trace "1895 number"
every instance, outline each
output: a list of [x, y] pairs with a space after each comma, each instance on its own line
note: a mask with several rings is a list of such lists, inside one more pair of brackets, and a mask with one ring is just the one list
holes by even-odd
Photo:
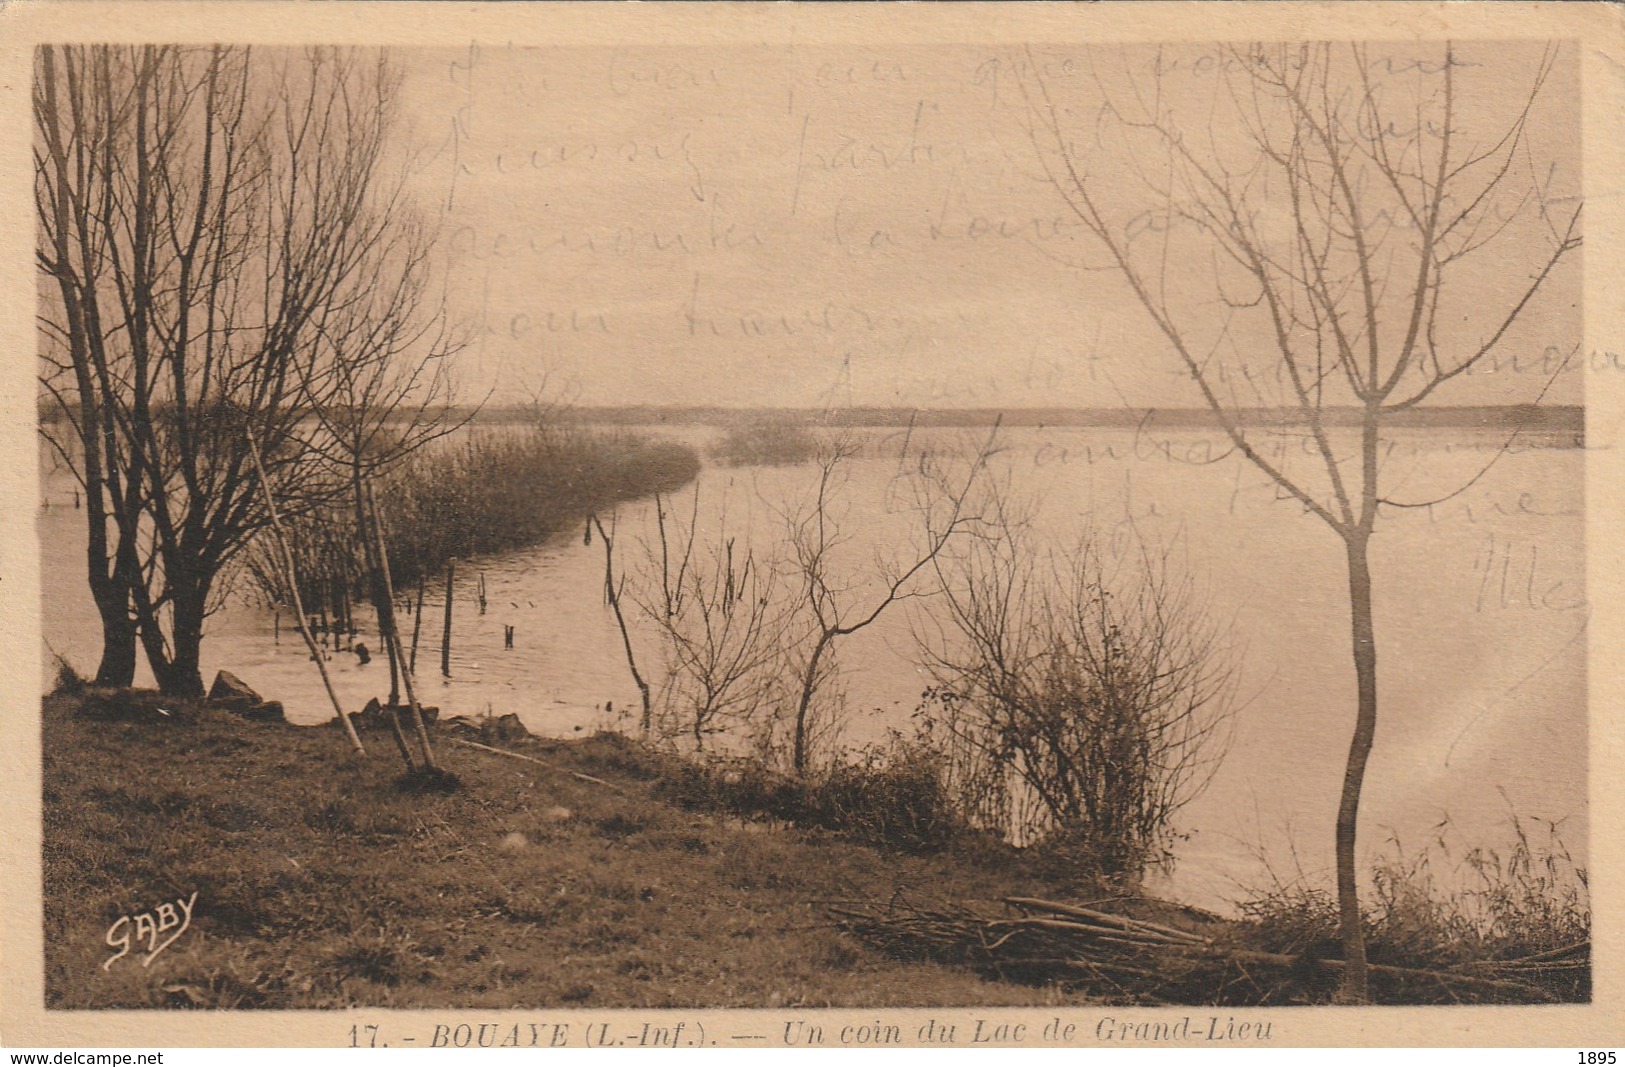
[[1581, 1051], [1578, 1053], [1580, 1065], [1616, 1065], [1616, 1053], [1612, 1051]]

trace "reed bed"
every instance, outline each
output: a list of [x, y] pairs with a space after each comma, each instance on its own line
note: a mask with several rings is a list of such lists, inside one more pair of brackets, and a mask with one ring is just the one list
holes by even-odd
[[808, 426], [792, 421], [759, 421], [730, 428], [723, 438], [711, 446], [708, 453], [715, 462], [727, 467], [756, 466], [792, 466], [811, 462], [817, 457], [821, 444], [819, 436]]
[[640, 496], [673, 492], [694, 479], [701, 466], [695, 451], [678, 443], [625, 434], [549, 428], [476, 430], [446, 446], [422, 454], [390, 478], [380, 500], [397, 586], [442, 569], [452, 559], [529, 547], [582, 522], [588, 514]]

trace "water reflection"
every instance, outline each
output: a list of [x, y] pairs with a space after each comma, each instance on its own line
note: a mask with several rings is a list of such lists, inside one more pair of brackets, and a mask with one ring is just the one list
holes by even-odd
[[[1373, 545], [1382, 709], [1363, 817], [1368, 849], [1390, 834], [1417, 847], [1445, 817], [1466, 840], [1491, 844], [1507, 833], [1507, 811], [1561, 822], [1563, 838], [1584, 862], [1586, 740], [1583, 452], [1539, 447], [1508, 455], [1467, 493], [1436, 507], [1386, 512]], [[1330, 871], [1328, 842], [1353, 704], [1345, 583], [1336, 537], [1294, 507], [1205, 433], [1165, 433], [1153, 442], [1125, 431], [1023, 428], [1005, 431], [1001, 468], [1039, 503], [1039, 523], [1060, 544], [1092, 531], [1107, 552], [1125, 552], [1141, 538], [1172, 546], [1244, 648], [1241, 708], [1230, 753], [1207, 791], [1183, 813], [1178, 865], [1164, 890], [1212, 907], [1268, 876], [1259, 854], [1282, 877]], [[573, 534], [531, 550], [464, 562], [456, 568], [450, 678], [440, 677], [438, 643], [444, 592], [429, 582], [418, 655], [419, 694], [446, 714], [517, 713], [533, 732], [561, 736], [632, 725], [639, 702], [603, 590], [602, 550]], [[299, 638], [284, 617], [279, 641], [273, 612], [238, 597], [211, 619], [204, 674], [227, 667], [304, 723], [330, 720], [331, 709]], [[860, 746], [908, 724], [930, 679], [913, 648], [919, 600], [851, 639], [839, 652], [848, 707], [844, 743]], [[83, 578], [83, 512], [73, 510], [71, 480], [50, 475], [41, 519], [45, 644], [83, 669], [95, 664], [100, 633]], [[865, 451], [852, 467], [842, 517], [855, 573], [909, 538], [912, 515], [899, 501], [902, 431], [868, 431]], [[808, 494], [813, 467], [710, 468], [698, 482], [701, 530], [726, 511], [728, 530], [754, 545], [782, 537], [784, 509]], [[1419, 498], [1475, 474], [1500, 438], [1466, 432], [1421, 431], [1399, 438], [1384, 462], [1389, 484]], [[351, 709], [388, 692], [387, 662], [334, 651], [329, 664], [336, 692]], [[653, 535], [653, 506], [638, 501], [617, 514], [617, 557], [632, 565]], [[909, 449], [963, 443], [955, 430], [915, 430]], [[654, 636], [644, 627], [633, 640], [651, 650]], [[487, 609], [480, 613], [476, 589], [483, 578]]]

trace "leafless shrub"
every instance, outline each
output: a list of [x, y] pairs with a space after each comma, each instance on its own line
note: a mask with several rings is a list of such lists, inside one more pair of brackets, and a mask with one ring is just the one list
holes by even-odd
[[937, 561], [945, 620], [934, 640], [921, 641], [938, 684], [927, 717], [928, 734], [945, 753], [945, 771], [970, 820], [1024, 843], [1041, 843], [1081, 874], [1133, 881], [1150, 865], [1168, 861], [1175, 813], [1204, 788], [1226, 748], [1234, 693], [1234, 655], [1187, 578], [1176, 575], [1168, 554], [1144, 546], [1138, 558], [1120, 565], [1107, 560], [1087, 537], [1071, 552], [1039, 551], [1028, 524], [1002, 503], [988, 510], [994, 517], [956, 552]]
[[633, 596], [659, 633], [665, 656], [665, 675], [658, 697], [660, 726], [666, 737], [685, 736], [699, 752], [713, 735], [741, 727], [773, 699], [783, 663], [780, 623], [785, 610], [779, 580], [771, 565], [759, 562], [752, 549], [727, 532], [725, 513], [714, 540], [701, 541], [698, 534], [699, 492], [696, 488], [688, 520], [672, 517], [663, 498], [656, 497], [656, 541], [646, 547], [648, 577]]

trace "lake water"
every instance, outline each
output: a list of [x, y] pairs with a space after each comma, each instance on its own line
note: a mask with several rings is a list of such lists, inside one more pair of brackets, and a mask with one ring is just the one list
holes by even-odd
[[[1511, 840], [1511, 815], [1557, 823], [1565, 845], [1584, 863], [1587, 748], [1583, 451], [1530, 447], [1507, 455], [1474, 482], [1503, 439], [1495, 434], [1432, 430], [1397, 434], [1383, 468], [1394, 494], [1422, 500], [1472, 482], [1463, 493], [1430, 509], [1385, 510], [1373, 543], [1381, 715], [1362, 808], [1363, 849], [1380, 849], [1390, 837], [1415, 850], [1447, 821], [1457, 842], [1499, 847]], [[1330, 836], [1354, 705], [1345, 573], [1336, 536], [1276, 493], [1259, 472], [1224, 453], [1215, 435], [1194, 431], [1145, 433], [1069, 428], [1017, 428], [1002, 432], [998, 468], [1038, 503], [1038, 528], [1060, 545], [1091, 531], [1110, 556], [1145, 540], [1170, 547], [1240, 646], [1240, 698], [1228, 754], [1206, 791], [1182, 812], [1177, 866], [1156, 888], [1194, 904], [1218, 908], [1271, 877], [1331, 880]], [[448, 714], [517, 713], [534, 732], [562, 736], [627, 724], [637, 701], [612, 615], [603, 600], [603, 550], [575, 533], [533, 550], [462, 562], [457, 569], [451, 678], [438, 673], [442, 593], [430, 582], [418, 668], [420, 697]], [[839, 651], [848, 710], [843, 742], [858, 746], [908, 722], [930, 677], [917, 663], [918, 599], [850, 639]], [[317, 674], [285, 617], [277, 643], [271, 612], [233, 598], [212, 619], [204, 651], [205, 681], [217, 667], [231, 670], [304, 724], [332, 717]], [[839, 507], [846, 565], [857, 576], [904, 551], [917, 526], [904, 495], [904, 431], [864, 431], [864, 451], [850, 464]], [[95, 666], [100, 632], [83, 578], [83, 512], [73, 509], [71, 482], [50, 473], [41, 514], [45, 644], [85, 671]], [[701, 529], [715, 528], [720, 514], [741, 542], [766, 546], [781, 535], [783, 510], [809, 498], [816, 467], [707, 468], [699, 479]], [[334, 652], [330, 665], [337, 692], [351, 709], [388, 690], [387, 664]], [[653, 505], [641, 502], [619, 509], [616, 553], [631, 563], [652, 535]], [[915, 430], [907, 449], [965, 447], [964, 432]], [[704, 446], [718, 431], [696, 428], [654, 430]], [[483, 576], [488, 610], [479, 614], [475, 589]], [[515, 628], [514, 649], [502, 647], [507, 626]], [[686, 515], [686, 493], [673, 506]]]

